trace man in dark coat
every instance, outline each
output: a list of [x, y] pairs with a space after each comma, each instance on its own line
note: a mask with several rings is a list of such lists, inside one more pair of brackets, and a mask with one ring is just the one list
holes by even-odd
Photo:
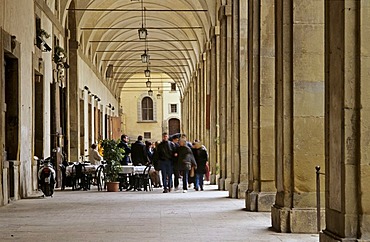
[[173, 157], [175, 148], [173, 142], [169, 141], [169, 137], [167, 133], [163, 133], [162, 140], [162, 141], [158, 146], [154, 155], [154, 162], [159, 162], [161, 169], [162, 177], [162, 181], [164, 189], [163, 193], [166, 193], [171, 191], [172, 182], [173, 162]]
[[146, 165], [149, 161], [147, 153], [145, 144], [143, 142], [143, 137], [140, 135], [139, 134], [137, 141], [131, 145], [131, 158], [134, 166], [142, 165]]
[[175, 135], [172, 137], [172, 141], [174, 145], [174, 150], [173, 165], [174, 183], [175, 191], [178, 190], [180, 175], [180, 169], [179, 165], [177, 149], [178, 149], [180, 145], [179, 146], [179, 141], [180, 135]]
[[124, 149], [125, 153], [124, 158], [120, 161], [121, 165], [128, 165], [129, 162], [130, 164], [130, 158], [129, 156], [131, 152], [130, 146], [129, 148], [128, 143], [129, 139], [127, 135], [123, 134], [121, 137], [121, 142], [117, 146], [123, 149]]

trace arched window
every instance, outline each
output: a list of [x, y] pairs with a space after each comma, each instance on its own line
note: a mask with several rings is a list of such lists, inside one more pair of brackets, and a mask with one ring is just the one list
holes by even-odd
[[142, 100], [141, 106], [142, 108], [142, 120], [145, 121], [150, 121], [154, 120], [153, 109], [153, 100], [149, 97], [144, 97]]

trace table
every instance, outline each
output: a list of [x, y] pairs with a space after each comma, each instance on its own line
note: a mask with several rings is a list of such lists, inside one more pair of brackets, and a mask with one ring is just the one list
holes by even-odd
[[[98, 165], [92, 165], [89, 163], [82, 163], [83, 167], [84, 167], [83, 172], [83, 173], [88, 174], [92, 174], [96, 172], [96, 169], [100, 166]], [[66, 176], [71, 176], [73, 171], [73, 166], [75, 165], [70, 165], [66, 167]]]
[[[145, 169], [148, 166], [140, 166], [126, 165], [122, 165], [124, 166], [120, 166], [121, 168], [121, 172], [120, 170], [119, 174], [137, 175], [143, 174]], [[154, 170], [154, 168], [155, 167], [151, 166], [149, 171], [152, 170]]]

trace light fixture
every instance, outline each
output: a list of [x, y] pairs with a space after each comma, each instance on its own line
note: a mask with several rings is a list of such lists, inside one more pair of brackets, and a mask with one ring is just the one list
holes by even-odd
[[150, 89], [148, 92], [149, 97], [150, 96], [153, 96], [153, 91]]
[[150, 56], [147, 54], [147, 50], [144, 50], [144, 54], [141, 55], [142, 64], [143, 63], [148, 63], [149, 61]]
[[151, 81], [148, 79], [146, 83], [146, 87], [151, 88]]
[[146, 25], [145, 20], [145, 16], [144, 16], [146, 8], [145, 10], [143, 1], [145, 0], [141, 0], [142, 16], [142, 25], [140, 29], [138, 29], [139, 40], [140, 39], [142, 40], [147, 38], [148, 33], [146, 28], [145, 27]]
[[143, 40], [141, 39], [146, 39], [147, 35], [148, 35], [147, 30], [147, 29], [142, 26], [142, 28], [138, 29], [138, 33], [139, 39]]
[[150, 73], [151, 73], [148, 67], [147, 68], [144, 72], [145, 76], [146, 77], [150, 77]]

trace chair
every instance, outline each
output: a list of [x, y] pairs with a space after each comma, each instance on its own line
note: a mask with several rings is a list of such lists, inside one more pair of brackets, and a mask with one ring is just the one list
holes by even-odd
[[146, 166], [141, 177], [144, 190], [144, 191], [148, 191], [147, 187], [148, 188], [149, 186], [149, 191], [150, 191], [154, 190], [152, 188], [152, 181], [149, 173], [152, 167], [153, 166], [149, 164], [149, 165]]
[[77, 163], [72, 166], [72, 190], [78, 190], [82, 189], [87, 190], [87, 177], [85, 173], [84, 174], [85, 169], [84, 165], [81, 163]]
[[106, 189], [106, 183], [104, 169], [104, 165], [99, 165], [97, 169], [96, 168], [96, 172], [95, 174], [97, 183], [98, 191], [102, 191]]

